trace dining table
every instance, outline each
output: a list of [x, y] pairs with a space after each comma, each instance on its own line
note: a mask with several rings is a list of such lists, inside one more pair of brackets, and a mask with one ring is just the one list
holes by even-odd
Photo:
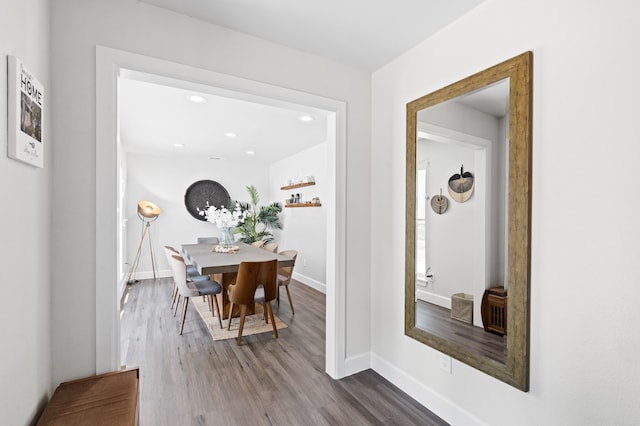
[[[223, 291], [217, 295], [218, 305], [222, 311], [223, 318], [228, 318], [230, 303], [228, 295], [228, 287], [235, 283], [236, 278], [240, 263], [250, 261], [266, 261], [276, 259], [279, 267], [294, 266], [295, 260], [286, 256], [238, 241], [234, 244], [238, 248], [232, 252], [215, 252], [216, 244], [183, 244], [181, 248], [186, 261], [196, 267], [201, 275], [207, 275], [222, 285]], [[252, 302], [247, 308], [247, 314], [255, 314], [255, 306]], [[235, 306], [231, 317], [236, 317], [240, 315], [240, 308]]]

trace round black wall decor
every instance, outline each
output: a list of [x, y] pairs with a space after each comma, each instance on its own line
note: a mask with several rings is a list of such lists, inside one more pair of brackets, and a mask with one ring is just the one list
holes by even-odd
[[206, 217], [198, 212], [205, 209], [207, 205], [219, 208], [222, 206], [228, 206], [230, 199], [229, 193], [222, 185], [217, 182], [209, 180], [200, 180], [190, 185], [187, 189], [185, 195], [185, 205], [188, 212], [195, 218], [202, 221], [206, 221]]

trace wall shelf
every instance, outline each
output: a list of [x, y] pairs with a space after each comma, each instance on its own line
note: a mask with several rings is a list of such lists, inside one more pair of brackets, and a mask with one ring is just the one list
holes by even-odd
[[287, 208], [302, 207], [320, 207], [321, 205], [321, 203], [317, 203], [303, 202], [304, 203], [289, 204], [285, 204], [286, 209]]
[[288, 190], [302, 187], [315, 185], [315, 182], [308, 182], [304, 183], [300, 183], [286, 186], [284, 186], [279, 189], [284, 190]]

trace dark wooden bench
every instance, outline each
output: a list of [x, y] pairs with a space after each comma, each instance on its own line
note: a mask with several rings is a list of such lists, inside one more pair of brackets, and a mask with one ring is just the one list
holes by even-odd
[[138, 368], [117, 371], [61, 383], [56, 389], [39, 420], [37, 425], [136, 425], [138, 420], [139, 372]]

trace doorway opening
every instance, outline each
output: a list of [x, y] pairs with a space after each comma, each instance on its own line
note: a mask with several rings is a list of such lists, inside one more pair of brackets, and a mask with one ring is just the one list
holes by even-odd
[[117, 98], [118, 77], [125, 70], [181, 80], [279, 101], [295, 103], [331, 112], [329, 123], [327, 184], [331, 194], [323, 205], [327, 215], [326, 250], [326, 331], [325, 370], [333, 378], [344, 377], [345, 349], [345, 267], [344, 263], [345, 239], [344, 225], [345, 221], [346, 107], [344, 102], [188, 66], [99, 46], [96, 53], [96, 296], [96, 372], [100, 373], [116, 369], [120, 366], [119, 285], [122, 281], [123, 272], [118, 259], [121, 248], [121, 204], [118, 174], [123, 173], [118, 137]]

